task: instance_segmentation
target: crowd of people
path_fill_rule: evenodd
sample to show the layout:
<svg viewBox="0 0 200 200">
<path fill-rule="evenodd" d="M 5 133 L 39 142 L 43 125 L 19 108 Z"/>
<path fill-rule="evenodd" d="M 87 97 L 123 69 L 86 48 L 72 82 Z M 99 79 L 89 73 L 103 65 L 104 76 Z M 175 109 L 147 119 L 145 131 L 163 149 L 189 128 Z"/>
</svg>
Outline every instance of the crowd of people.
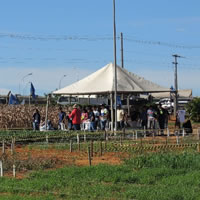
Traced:
<svg viewBox="0 0 200 200">
<path fill-rule="evenodd" d="M 15 106 L 4 105 L 0 107 L 0 128 L 8 129 L 11 128 L 16 128 L 20 129 L 33 128 L 33 130 L 86 130 L 91 131 L 100 130 L 111 129 L 111 112 L 110 107 L 106 105 L 94 106 L 87 106 L 83 107 L 76 104 L 72 106 L 71 105 L 62 107 L 56 106 L 49 106 L 47 116 L 47 122 L 45 117 L 46 115 L 46 110 L 45 106 L 39 106 L 35 107 L 34 105 L 28 106 L 19 105 Z M 168 127 L 168 123 L 169 115 L 168 111 L 160 105 L 155 105 L 153 106 L 139 106 L 141 107 L 131 106 L 129 115 L 127 109 L 124 109 L 120 106 L 117 107 L 117 129 L 121 130 L 124 128 L 131 128 L 154 129 L 161 129 L 161 134 L 163 134 L 163 130 Z M 185 118 L 186 114 L 184 110 L 179 110 L 177 113 L 176 121 L 175 125 L 179 128 L 184 128 L 188 130 L 186 131 L 192 132 L 191 122 L 189 118 Z M 113 113 L 113 117 L 115 117 L 115 113 Z"/>
<path fill-rule="evenodd" d="M 58 117 L 57 115 L 58 122 L 58 126 L 53 128 L 52 124 L 50 120 L 48 120 L 46 129 L 51 130 L 51 129 L 70 130 L 86 130 L 91 131 L 100 130 L 111 129 L 111 111 L 109 107 L 103 104 L 100 106 L 92 106 L 82 107 L 75 104 L 73 107 L 69 107 L 65 108 L 60 107 L 58 110 Z M 144 106 L 141 110 L 132 109 L 129 116 L 127 110 L 121 108 L 121 106 L 117 106 L 117 130 L 121 130 L 126 127 L 131 127 L 135 128 L 132 122 L 136 122 L 137 125 L 135 127 L 138 127 L 145 129 L 154 129 L 158 128 L 163 130 L 167 127 L 169 115 L 168 111 L 162 108 L 160 104 L 158 107 L 151 107 L 153 106 L 148 107 Z M 36 108 L 33 118 L 33 128 L 36 130 L 44 130 L 44 122 L 39 122 L 40 117 L 38 116 L 39 112 Z M 113 118 L 115 115 L 113 112 Z"/>
</svg>

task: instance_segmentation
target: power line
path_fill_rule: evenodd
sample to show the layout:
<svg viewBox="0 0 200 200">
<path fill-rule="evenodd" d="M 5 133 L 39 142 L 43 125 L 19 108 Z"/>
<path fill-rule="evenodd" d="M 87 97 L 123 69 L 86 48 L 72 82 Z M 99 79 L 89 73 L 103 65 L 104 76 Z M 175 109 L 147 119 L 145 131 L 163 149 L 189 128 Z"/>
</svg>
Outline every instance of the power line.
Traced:
<svg viewBox="0 0 200 200">
<path fill-rule="evenodd" d="M 113 37 L 111 36 L 105 35 L 107 36 L 80 36 L 74 35 L 70 36 L 66 35 L 59 36 L 53 35 L 36 35 L 28 34 L 8 33 L 0 33 L 0 38 L 8 38 L 24 40 L 29 40 L 48 41 L 65 41 L 69 40 L 80 41 L 100 41 L 113 40 Z M 132 42 L 141 44 L 158 46 L 162 46 L 175 48 L 190 49 L 199 49 L 200 47 L 200 45 L 188 45 L 176 44 L 165 42 L 149 40 L 144 40 L 134 39 L 133 37 L 127 36 L 123 38 L 125 39 L 124 40 L 128 42 Z M 120 40 L 120 36 L 115 37 L 119 40 Z"/>
</svg>

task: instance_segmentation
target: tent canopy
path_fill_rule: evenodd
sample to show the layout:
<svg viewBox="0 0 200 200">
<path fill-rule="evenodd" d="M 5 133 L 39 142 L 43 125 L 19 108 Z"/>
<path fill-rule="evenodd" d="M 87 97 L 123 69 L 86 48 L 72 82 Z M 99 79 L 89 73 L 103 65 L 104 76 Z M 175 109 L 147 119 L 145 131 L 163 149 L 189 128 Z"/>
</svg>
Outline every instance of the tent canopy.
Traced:
<svg viewBox="0 0 200 200">
<path fill-rule="evenodd" d="M 179 98 L 192 98 L 192 90 L 190 89 L 186 90 L 178 90 L 178 94 Z M 164 92 L 166 93 L 161 92 L 163 93 L 155 93 L 151 95 L 155 98 L 170 98 L 170 92 Z"/>
<path fill-rule="evenodd" d="M 111 93 L 115 91 L 115 75 L 114 64 L 110 63 L 105 66 L 97 71 L 79 81 L 72 84 L 63 88 L 53 92 L 53 94 L 63 94 L 75 95 L 89 94 L 87 95 L 94 94 L 104 94 Z M 127 70 L 118 66 L 117 67 L 117 92 L 120 93 L 144 93 L 165 92 L 170 91 L 170 89 L 162 87 L 154 83 L 127 71 Z"/>
</svg>

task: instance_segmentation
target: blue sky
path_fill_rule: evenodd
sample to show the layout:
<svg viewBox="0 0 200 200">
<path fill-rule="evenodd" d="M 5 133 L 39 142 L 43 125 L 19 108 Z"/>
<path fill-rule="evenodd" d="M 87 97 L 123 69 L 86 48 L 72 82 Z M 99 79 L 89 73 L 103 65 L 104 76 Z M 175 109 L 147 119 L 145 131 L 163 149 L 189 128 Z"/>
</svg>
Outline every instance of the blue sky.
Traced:
<svg viewBox="0 0 200 200">
<path fill-rule="evenodd" d="M 108 63 L 113 62 L 113 19 L 112 0 L 41 0 L 20 0 L 16 1 L 12 0 L 0 0 L 1 4 L 0 9 L 0 80 L 0 89 L 5 89 L 10 90 L 14 93 L 29 94 L 29 81 L 33 82 L 37 94 L 43 95 L 54 90 L 59 87 L 61 81 L 61 87 L 68 85 L 82 78 L 99 69 Z M 193 96 L 200 96 L 199 82 L 200 70 L 200 16 L 199 12 L 200 4 L 200 0 L 167 0 L 163 1 L 157 0 L 116 0 L 116 19 L 117 37 L 122 31 L 124 36 L 124 63 L 126 69 L 156 83 L 166 87 L 169 87 L 174 84 L 174 67 L 172 63 L 174 61 L 173 54 L 177 54 L 185 57 L 178 59 L 178 83 L 179 89 L 193 89 Z M 117 38 L 117 62 L 120 66 L 120 40 Z M 29 77 L 25 75 L 32 73 Z"/>
</svg>

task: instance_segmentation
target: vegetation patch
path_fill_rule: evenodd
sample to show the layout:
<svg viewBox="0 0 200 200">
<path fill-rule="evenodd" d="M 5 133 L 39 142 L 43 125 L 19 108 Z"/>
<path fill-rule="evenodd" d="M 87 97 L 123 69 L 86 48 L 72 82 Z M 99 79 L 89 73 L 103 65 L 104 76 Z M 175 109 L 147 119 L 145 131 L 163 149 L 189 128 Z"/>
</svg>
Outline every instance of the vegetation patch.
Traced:
<svg viewBox="0 0 200 200">
<path fill-rule="evenodd" d="M 3 194 L 8 194 L 6 199 L 119 199 L 160 200 L 178 200 L 176 199 L 187 200 L 200 199 L 200 193 L 199 189 L 200 183 L 200 154 L 184 152 L 185 153 L 153 153 L 142 155 L 132 157 L 125 161 L 124 164 L 116 166 L 102 164 L 100 165 L 88 167 L 69 167 L 48 171 L 39 171 L 31 173 L 27 178 L 23 179 L 1 178 L 0 185 L 0 192 Z"/>
</svg>

